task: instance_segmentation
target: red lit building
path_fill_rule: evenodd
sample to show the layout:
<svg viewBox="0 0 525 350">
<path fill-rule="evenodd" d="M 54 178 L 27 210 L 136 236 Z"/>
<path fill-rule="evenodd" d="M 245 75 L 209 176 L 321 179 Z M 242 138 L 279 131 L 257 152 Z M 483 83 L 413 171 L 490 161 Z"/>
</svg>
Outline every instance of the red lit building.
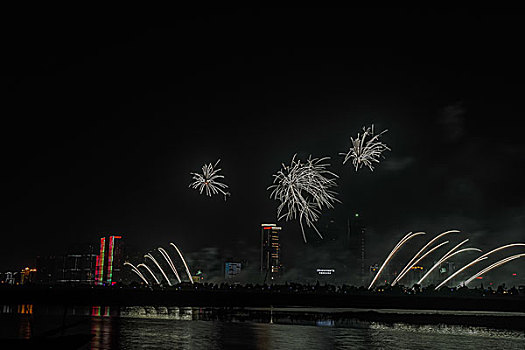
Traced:
<svg viewBox="0 0 525 350">
<path fill-rule="evenodd" d="M 122 237 L 119 235 L 112 235 L 110 236 L 105 236 L 100 238 L 100 247 L 99 254 L 96 259 L 95 278 L 95 285 L 112 285 L 119 281 L 120 281 L 120 273 L 123 262 L 122 243 Z"/>
</svg>

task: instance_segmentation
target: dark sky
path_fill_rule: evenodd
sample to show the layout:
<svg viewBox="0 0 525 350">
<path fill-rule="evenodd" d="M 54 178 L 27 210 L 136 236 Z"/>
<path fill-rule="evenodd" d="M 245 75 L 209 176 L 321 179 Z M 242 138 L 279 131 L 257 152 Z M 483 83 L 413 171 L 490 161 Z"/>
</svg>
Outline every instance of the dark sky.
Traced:
<svg viewBox="0 0 525 350">
<path fill-rule="evenodd" d="M 477 246 L 486 250 L 501 244 L 525 240 L 525 143 L 521 126 L 524 113 L 524 56 L 522 48 L 523 15 L 509 9 L 459 10 L 291 10 L 274 9 L 256 10 L 211 9 L 178 11 L 169 22 L 57 21 L 17 21 L 2 30 L 2 58 L 1 77 L 2 113 L 3 213 L 0 270 L 31 264 L 35 256 L 62 252 L 74 243 L 96 241 L 100 232 L 121 232 L 129 243 L 148 249 L 174 241 L 189 252 L 206 247 L 231 248 L 247 251 L 258 246 L 260 222 L 274 222 L 277 202 L 270 200 L 266 189 L 282 162 L 288 163 L 295 152 L 301 157 L 332 156 L 332 170 L 340 175 L 338 191 L 342 204 L 324 215 L 344 223 L 349 212 L 360 211 L 372 236 L 369 257 L 383 258 L 391 246 L 408 231 L 422 230 L 434 234 L 456 227 Z M 373 173 L 364 167 L 357 173 L 337 155 L 349 148 L 350 137 L 374 122 L 376 130 L 389 129 L 382 139 L 392 148 Z M 226 202 L 220 197 L 209 198 L 189 189 L 190 173 L 219 158 L 232 194 Z M 304 245 L 297 222 L 284 223 L 284 245 L 290 256 Z"/>
</svg>

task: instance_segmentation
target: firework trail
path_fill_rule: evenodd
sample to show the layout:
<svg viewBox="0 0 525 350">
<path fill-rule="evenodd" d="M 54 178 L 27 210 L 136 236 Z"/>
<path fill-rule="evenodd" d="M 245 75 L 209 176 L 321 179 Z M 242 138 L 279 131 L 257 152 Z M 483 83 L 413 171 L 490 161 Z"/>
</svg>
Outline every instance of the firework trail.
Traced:
<svg viewBox="0 0 525 350">
<path fill-rule="evenodd" d="M 142 273 L 139 271 L 137 267 L 136 267 L 132 264 L 128 262 L 124 262 L 124 265 L 129 265 L 131 267 L 132 271 L 136 273 L 148 286 L 149 284 L 149 283 Z"/>
<path fill-rule="evenodd" d="M 465 270 L 469 267 L 487 258 L 491 254 L 497 251 L 508 248 L 518 246 L 525 246 L 525 244 L 523 243 L 513 243 L 496 248 L 489 252 L 484 254 L 471 262 L 457 271 L 442 282 L 436 287 L 435 286 L 435 290 L 437 290 L 441 287 L 447 282 L 453 278 L 457 275 Z"/>
<path fill-rule="evenodd" d="M 179 283 L 181 283 L 181 280 L 177 270 L 176 269 L 170 257 L 166 251 L 161 247 L 158 248 L 158 249 L 160 253 L 161 253 L 168 264 L 174 273 Z"/>
<path fill-rule="evenodd" d="M 392 283 L 393 287 L 405 274 L 413 265 L 411 265 L 419 256 L 420 254 L 434 242 L 443 236 L 452 233 L 458 233 L 461 231 L 455 230 L 450 230 L 442 233 L 438 235 L 431 240 L 417 252 L 414 256 L 409 262 L 402 270 Z"/>
<path fill-rule="evenodd" d="M 416 236 L 427 234 L 424 232 L 420 232 L 414 233 L 410 232 L 402 238 L 397 244 L 387 257 L 375 276 L 368 288 L 370 290 L 380 275 L 382 271 L 387 264 L 392 258 L 394 255 L 407 241 Z"/>
<path fill-rule="evenodd" d="M 356 140 L 351 137 L 352 146 L 347 153 L 339 153 L 345 156 L 343 163 L 344 164 L 351 158 L 356 171 L 364 165 L 368 167 L 372 171 L 374 170 L 373 163 L 379 163 L 379 159 L 385 150 L 391 150 L 385 144 L 379 141 L 379 137 L 389 130 L 386 130 L 374 136 L 374 124 L 369 128 L 363 127 L 363 134 L 358 133 Z M 370 139 L 366 140 L 370 135 Z"/>
<path fill-rule="evenodd" d="M 480 271 L 476 274 L 471 277 L 458 286 L 458 287 L 462 285 L 466 286 L 475 279 L 480 276 L 495 268 L 513 260 L 520 258 L 525 257 L 525 254 L 518 254 L 503 259 L 499 261 Z"/>
<path fill-rule="evenodd" d="M 476 251 L 481 252 L 481 249 L 475 248 L 467 248 L 456 251 L 459 247 L 468 241 L 470 240 L 468 238 L 457 245 L 440 258 L 437 263 L 434 264 L 431 269 L 430 268 L 427 272 L 416 284 L 421 285 L 422 282 L 427 278 L 429 274 L 444 262 L 453 256 L 460 253 L 468 251 Z"/>
<path fill-rule="evenodd" d="M 296 155 L 293 155 L 290 165 L 282 164 L 282 168 L 274 175 L 274 180 L 272 185 L 267 188 L 271 191 L 270 198 L 280 201 L 277 211 L 278 220 L 285 218 L 287 222 L 292 219 L 298 219 L 301 229 L 304 241 L 306 242 L 306 236 L 304 231 L 303 220 L 308 227 L 312 227 L 321 238 L 323 238 L 321 234 L 313 224 L 319 219 L 321 211 L 324 207 L 329 209 L 334 207 L 333 203 L 340 201 L 335 197 L 337 193 L 330 189 L 337 186 L 335 179 L 339 177 L 327 169 L 328 165 L 325 161 L 330 159 L 329 157 L 319 158 L 313 158 L 309 157 L 304 163 L 300 160 L 296 160 Z"/>
<path fill-rule="evenodd" d="M 184 265 L 189 279 L 192 284 L 194 284 L 194 282 L 191 275 L 190 271 L 186 262 L 181 252 L 174 243 L 170 243 L 170 245 L 171 245 L 175 248 L 179 255 Z"/>
<path fill-rule="evenodd" d="M 146 268 L 146 269 L 152 276 L 158 285 L 160 285 L 160 282 L 148 266 L 143 263 L 141 263 L 137 265 L 137 269 L 138 267 L 142 267 Z"/>
<path fill-rule="evenodd" d="M 444 245 L 449 243 L 449 241 L 446 241 L 439 244 L 432 248 L 418 259 L 407 268 L 404 272 L 400 273 L 396 279 L 396 280 L 390 285 L 393 286 L 410 271 L 410 269 L 422 260 L 431 253 L 440 247 Z"/>
<path fill-rule="evenodd" d="M 205 190 L 207 196 L 212 196 L 212 194 L 216 194 L 220 193 L 224 195 L 224 199 L 226 200 L 226 197 L 230 195 L 230 193 L 225 191 L 228 187 L 227 185 L 217 180 L 225 178 L 223 175 L 218 174 L 222 169 L 215 169 L 220 161 L 220 159 L 213 165 L 210 163 L 202 166 L 202 174 L 198 173 L 190 173 L 193 177 L 194 182 L 193 182 L 188 186 L 194 189 L 198 189 L 200 194 Z"/>
<path fill-rule="evenodd" d="M 149 253 L 145 255 L 144 254 L 144 258 L 148 258 L 152 260 L 158 268 L 168 283 L 169 286 L 172 286 L 171 282 L 160 265 L 154 257 Z"/>
</svg>

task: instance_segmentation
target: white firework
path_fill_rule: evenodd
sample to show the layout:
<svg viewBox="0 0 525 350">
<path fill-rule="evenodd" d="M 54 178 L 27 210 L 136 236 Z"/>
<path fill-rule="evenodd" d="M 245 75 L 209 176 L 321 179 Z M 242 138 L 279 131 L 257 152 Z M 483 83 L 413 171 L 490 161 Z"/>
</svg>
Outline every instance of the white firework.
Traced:
<svg viewBox="0 0 525 350">
<path fill-rule="evenodd" d="M 369 128 L 363 127 L 363 134 L 358 133 L 356 140 L 351 137 L 352 146 L 347 153 L 339 153 L 345 156 L 343 163 L 344 164 L 351 158 L 356 171 L 364 165 L 368 167 L 372 171 L 374 170 L 373 163 L 379 163 L 379 160 L 385 150 L 390 150 L 390 148 L 385 144 L 379 141 L 379 137 L 389 130 L 385 130 L 374 136 L 374 124 Z M 368 141 L 366 137 L 372 137 L 368 139 Z"/>
<path fill-rule="evenodd" d="M 317 229 L 314 224 L 319 218 L 321 211 L 324 207 L 329 208 L 333 208 L 333 203 L 338 201 L 336 197 L 337 193 L 330 188 L 337 186 L 335 180 L 338 176 L 326 169 L 330 165 L 323 162 L 329 159 L 329 157 L 319 158 L 313 158 L 309 157 L 305 163 L 295 159 L 296 155 L 294 155 L 289 166 L 282 164 L 282 168 L 274 176 L 274 184 L 267 188 L 272 190 L 270 197 L 281 202 L 277 210 L 278 221 L 285 217 L 286 221 L 293 219 L 299 219 L 304 241 L 306 242 L 306 237 L 304 232 L 303 219 L 308 227 L 312 227 L 322 239 L 323 237 Z"/>
<path fill-rule="evenodd" d="M 220 193 L 224 195 L 224 199 L 226 200 L 226 197 L 230 195 L 230 193 L 225 191 L 228 187 L 227 185 L 217 180 L 225 178 L 223 175 L 218 174 L 221 169 L 215 169 L 220 161 L 220 159 L 213 165 L 210 163 L 202 166 L 202 174 L 198 173 L 189 173 L 194 176 L 192 178 L 194 181 L 188 186 L 194 189 L 198 189 L 200 194 L 202 194 L 204 190 L 208 196 L 212 196 L 212 194 L 216 194 Z"/>
</svg>

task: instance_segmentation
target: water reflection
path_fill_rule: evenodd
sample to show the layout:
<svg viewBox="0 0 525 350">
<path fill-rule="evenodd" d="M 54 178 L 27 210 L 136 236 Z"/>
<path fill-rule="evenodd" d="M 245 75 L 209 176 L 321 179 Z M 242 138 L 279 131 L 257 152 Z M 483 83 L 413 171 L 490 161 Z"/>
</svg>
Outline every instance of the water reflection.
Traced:
<svg viewBox="0 0 525 350">
<path fill-rule="evenodd" d="M 122 307 L 120 310 L 120 317 L 125 318 L 139 318 L 162 319 L 184 320 L 186 321 L 207 319 L 202 308 L 184 307 L 166 307 L 162 306 L 158 307 L 150 306 L 134 306 L 130 307 Z"/>
<path fill-rule="evenodd" d="M 325 316 L 307 311 L 303 313 L 283 312 L 279 310 L 261 309 L 257 310 L 214 308 L 157 306 L 144 306 L 122 307 L 107 306 L 73 307 L 34 305 L 1 305 L 0 330 L 3 338 L 27 338 L 46 335 L 51 336 L 74 334 L 94 334 L 91 342 L 81 349 L 151 348 L 204 349 L 267 349 L 276 348 L 299 349 L 330 349 L 334 348 L 349 349 L 422 349 L 491 348 L 525 349 L 525 334 L 519 332 L 475 327 L 436 325 L 417 326 L 402 323 L 386 324 Z M 61 330 L 50 335 L 53 330 Z"/>
<path fill-rule="evenodd" d="M 118 319 L 106 317 L 92 317 L 90 324 L 90 333 L 94 335 L 90 343 L 90 349 L 115 349 L 119 348 L 120 338 L 120 322 L 118 322 Z"/>
</svg>

